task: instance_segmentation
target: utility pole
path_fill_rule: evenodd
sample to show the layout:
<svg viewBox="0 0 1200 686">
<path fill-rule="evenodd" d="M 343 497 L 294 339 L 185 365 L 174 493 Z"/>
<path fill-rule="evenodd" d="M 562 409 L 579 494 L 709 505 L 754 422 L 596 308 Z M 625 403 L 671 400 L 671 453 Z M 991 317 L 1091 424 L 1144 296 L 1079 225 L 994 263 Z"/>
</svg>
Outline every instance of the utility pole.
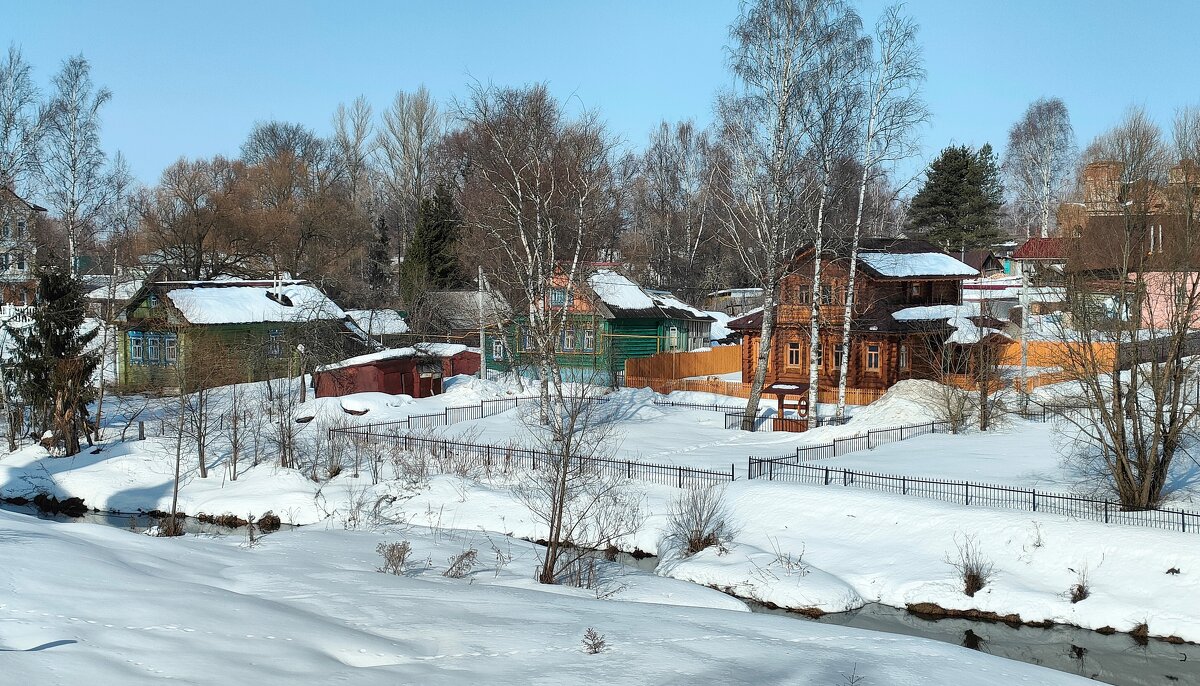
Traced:
<svg viewBox="0 0 1200 686">
<path fill-rule="evenodd" d="M 478 267 L 478 289 L 477 293 L 479 316 L 479 339 L 480 357 L 479 380 L 485 380 L 487 376 L 485 340 L 484 285 L 484 274 L 481 264 Z"/>
</svg>

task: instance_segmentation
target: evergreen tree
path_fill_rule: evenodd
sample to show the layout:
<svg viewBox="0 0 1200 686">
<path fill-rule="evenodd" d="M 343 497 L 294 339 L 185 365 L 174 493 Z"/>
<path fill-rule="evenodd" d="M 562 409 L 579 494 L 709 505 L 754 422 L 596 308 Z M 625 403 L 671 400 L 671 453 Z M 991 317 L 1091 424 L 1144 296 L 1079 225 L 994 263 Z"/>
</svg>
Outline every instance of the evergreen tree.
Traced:
<svg viewBox="0 0 1200 686">
<path fill-rule="evenodd" d="M 66 268 L 42 267 L 38 272 L 38 305 L 33 316 L 33 324 L 19 333 L 15 367 L 16 383 L 21 399 L 28 407 L 31 428 L 40 435 L 50 431 L 56 446 L 61 446 L 67 456 L 79 451 L 79 432 L 90 435 L 88 405 L 95 397 L 91 381 L 100 361 L 99 354 L 87 350 L 100 329 L 81 331 L 85 314 L 85 303 L 80 282 Z"/>
<path fill-rule="evenodd" d="M 450 191 L 442 184 L 438 184 L 434 194 L 421 200 L 416 224 L 407 250 L 402 268 L 402 294 L 409 303 L 421 292 L 428 290 L 444 290 L 460 285 L 463 281 L 456 253 L 456 241 L 461 218 Z"/>
<path fill-rule="evenodd" d="M 1003 196 L 1003 189 L 995 156 L 990 145 L 986 144 L 976 151 L 967 146 L 952 146 L 944 149 L 928 169 L 925 182 L 912 200 L 906 224 L 910 233 L 922 235 L 949 251 L 977 248 L 989 245 L 999 237 L 998 227 Z"/>
</svg>

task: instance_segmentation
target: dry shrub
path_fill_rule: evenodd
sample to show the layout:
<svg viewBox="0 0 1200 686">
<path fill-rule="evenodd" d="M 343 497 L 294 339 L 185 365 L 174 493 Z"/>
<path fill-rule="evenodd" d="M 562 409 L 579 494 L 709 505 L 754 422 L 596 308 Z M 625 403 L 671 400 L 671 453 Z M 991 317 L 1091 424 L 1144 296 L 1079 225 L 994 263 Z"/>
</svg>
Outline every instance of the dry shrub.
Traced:
<svg viewBox="0 0 1200 686">
<path fill-rule="evenodd" d="M 261 532 L 268 533 L 276 531 L 280 528 L 282 523 L 280 518 L 271 511 L 268 511 L 257 519 L 256 525 Z"/>
<path fill-rule="evenodd" d="M 586 654 L 597 654 L 603 651 L 607 646 L 605 637 L 594 629 L 590 627 L 586 629 L 582 641 Z"/>
<path fill-rule="evenodd" d="M 965 535 L 960 538 L 957 534 L 954 539 L 957 551 L 956 558 L 947 557 L 946 562 L 956 569 L 963 582 L 965 595 L 972 598 L 977 592 L 985 587 L 994 575 L 994 564 L 984 556 L 979 549 L 974 535 Z"/>
<path fill-rule="evenodd" d="M 180 515 L 169 516 L 159 521 L 156 535 L 162 537 L 172 537 L 184 535 L 184 526 L 183 521 L 184 517 Z"/>
<path fill-rule="evenodd" d="M 401 542 L 388 543 L 382 542 L 377 545 L 376 551 L 383 559 L 383 563 L 376 571 L 397 575 L 403 574 L 408 558 L 412 551 L 409 541 L 399 541 Z"/>
<path fill-rule="evenodd" d="M 672 504 L 668 517 L 668 536 L 680 547 L 685 557 L 714 546 L 724 547 L 737 534 L 725 501 L 725 490 L 721 487 L 709 487 L 701 489 L 691 489 L 680 494 Z"/>
<path fill-rule="evenodd" d="M 472 548 L 466 550 L 459 554 L 448 559 L 449 565 L 443 576 L 451 578 L 460 579 L 466 577 L 477 563 L 477 550 Z"/>
<path fill-rule="evenodd" d="M 1072 604 L 1078 603 L 1090 596 L 1090 585 L 1088 568 L 1085 566 L 1077 572 L 1077 581 L 1070 589 L 1069 593 Z"/>
</svg>

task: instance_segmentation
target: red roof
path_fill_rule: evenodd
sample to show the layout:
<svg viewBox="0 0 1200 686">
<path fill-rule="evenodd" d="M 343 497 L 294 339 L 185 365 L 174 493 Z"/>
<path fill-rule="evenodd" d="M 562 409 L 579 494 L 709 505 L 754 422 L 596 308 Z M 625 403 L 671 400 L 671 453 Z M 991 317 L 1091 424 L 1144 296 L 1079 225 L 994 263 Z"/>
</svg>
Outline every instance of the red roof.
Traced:
<svg viewBox="0 0 1200 686">
<path fill-rule="evenodd" d="M 1012 258 L 1018 260 L 1066 260 L 1070 239 L 1062 238 L 1030 238 L 1012 254 Z"/>
</svg>

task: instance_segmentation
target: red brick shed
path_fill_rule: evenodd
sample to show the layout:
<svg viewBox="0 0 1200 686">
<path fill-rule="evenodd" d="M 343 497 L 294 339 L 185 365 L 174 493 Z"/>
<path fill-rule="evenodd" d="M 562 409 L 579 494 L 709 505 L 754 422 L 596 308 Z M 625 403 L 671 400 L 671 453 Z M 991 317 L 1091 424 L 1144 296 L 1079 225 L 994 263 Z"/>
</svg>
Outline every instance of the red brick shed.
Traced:
<svg viewBox="0 0 1200 686">
<path fill-rule="evenodd" d="M 428 343 L 404 348 L 391 349 L 352 358 L 317 368 L 313 376 L 316 397 L 339 396 L 364 392 L 381 392 L 391 394 L 406 394 L 418 398 L 442 393 L 442 380 L 447 377 L 462 374 L 477 374 L 479 370 L 479 353 L 459 344 Z"/>
</svg>

